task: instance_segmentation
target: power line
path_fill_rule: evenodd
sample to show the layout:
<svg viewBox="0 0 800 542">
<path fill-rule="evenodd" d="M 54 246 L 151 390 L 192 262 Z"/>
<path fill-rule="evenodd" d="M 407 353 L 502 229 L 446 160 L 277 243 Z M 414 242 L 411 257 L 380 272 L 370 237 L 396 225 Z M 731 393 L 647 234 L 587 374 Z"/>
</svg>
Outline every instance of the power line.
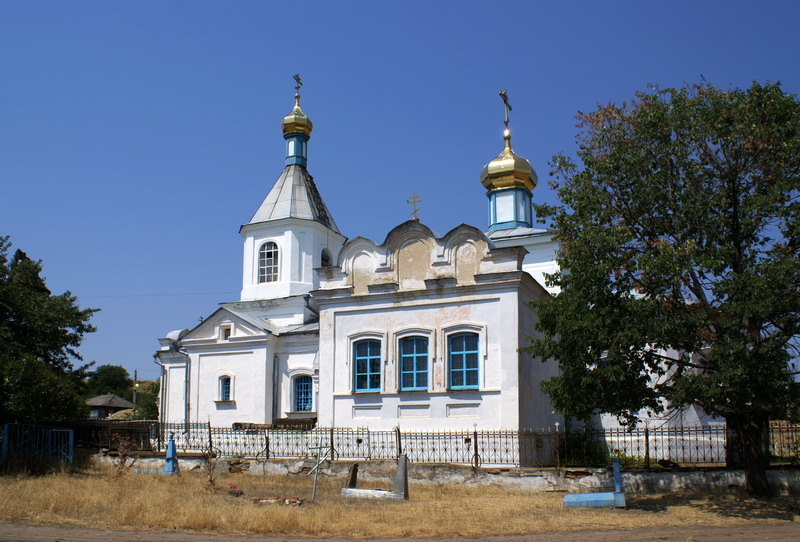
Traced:
<svg viewBox="0 0 800 542">
<path fill-rule="evenodd" d="M 230 291 L 226 292 L 205 292 L 183 293 L 154 293 L 132 294 L 120 294 L 98 295 L 80 295 L 74 294 L 80 299 L 105 298 L 120 298 L 143 297 L 160 297 L 183 296 L 194 296 L 217 295 L 223 295 L 238 294 L 238 291 Z"/>
</svg>

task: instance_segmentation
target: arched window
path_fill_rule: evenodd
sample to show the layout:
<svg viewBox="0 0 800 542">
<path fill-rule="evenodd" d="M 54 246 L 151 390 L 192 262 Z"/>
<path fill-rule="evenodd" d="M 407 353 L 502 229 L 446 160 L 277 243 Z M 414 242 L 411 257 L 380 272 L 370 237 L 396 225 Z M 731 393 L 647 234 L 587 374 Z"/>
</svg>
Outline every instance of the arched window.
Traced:
<svg viewBox="0 0 800 542">
<path fill-rule="evenodd" d="M 331 253 L 328 248 L 323 248 L 321 254 L 321 263 L 320 267 L 328 267 L 332 265 L 332 258 Z"/>
<path fill-rule="evenodd" d="M 232 381 L 230 376 L 220 376 L 218 383 L 218 393 L 219 401 L 232 401 L 232 387 L 231 385 Z"/>
<path fill-rule="evenodd" d="M 479 385 L 479 336 L 475 333 L 458 333 L 448 337 L 448 357 L 449 387 L 453 389 L 477 389 Z"/>
<path fill-rule="evenodd" d="M 376 392 L 380 390 L 381 348 L 381 341 L 372 339 L 356 341 L 353 345 L 354 373 L 354 391 L 359 392 Z"/>
<path fill-rule="evenodd" d="M 279 252 L 277 244 L 273 242 L 267 242 L 260 247 L 258 257 L 258 283 L 279 281 Z"/>
<path fill-rule="evenodd" d="M 312 411 L 313 399 L 312 377 L 308 375 L 302 375 L 294 377 L 293 381 L 293 412 L 308 412 Z"/>
<path fill-rule="evenodd" d="M 428 386 L 428 337 L 412 336 L 400 339 L 399 344 L 400 370 L 400 389 L 405 391 L 416 390 L 426 390 Z"/>
</svg>

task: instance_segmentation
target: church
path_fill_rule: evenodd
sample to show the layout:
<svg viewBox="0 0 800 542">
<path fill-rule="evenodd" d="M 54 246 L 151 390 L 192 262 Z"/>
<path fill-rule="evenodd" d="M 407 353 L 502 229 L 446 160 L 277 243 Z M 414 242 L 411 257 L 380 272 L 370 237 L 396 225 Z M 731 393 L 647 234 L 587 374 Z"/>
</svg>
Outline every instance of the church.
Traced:
<svg viewBox="0 0 800 542">
<path fill-rule="evenodd" d="M 488 232 L 465 223 L 440 236 L 415 219 L 396 225 L 381 243 L 361 237 L 348 238 L 340 232 L 308 169 L 308 146 L 313 126 L 301 107 L 298 77 L 294 105 L 280 125 L 286 142 L 285 167 L 249 221 L 239 229 L 243 239 L 242 287 L 239 301 L 225 302 L 196 327 L 168 332 L 153 358 L 161 370 L 160 419 L 165 422 L 206 423 L 221 427 L 259 425 L 283 426 L 303 423 L 326 427 L 389 429 L 399 425 L 408 430 L 550 428 L 564 419 L 556 414 L 539 384 L 557 373 L 557 366 L 518 351 L 535 332 L 536 314 L 529 302 L 549 296 L 543 274 L 555 272 L 557 245 L 548 231 L 532 227 L 531 198 L 538 179 L 529 162 L 511 149 L 506 92 L 501 93 L 506 109 L 503 150 L 482 169 L 479 179 L 486 191 L 489 214 Z"/>
</svg>

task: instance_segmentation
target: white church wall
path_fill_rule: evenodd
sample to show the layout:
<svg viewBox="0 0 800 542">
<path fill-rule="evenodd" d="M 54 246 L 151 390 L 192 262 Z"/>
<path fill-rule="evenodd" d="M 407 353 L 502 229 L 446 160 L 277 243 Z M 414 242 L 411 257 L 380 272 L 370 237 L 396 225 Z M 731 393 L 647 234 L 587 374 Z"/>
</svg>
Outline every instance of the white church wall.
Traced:
<svg viewBox="0 0 800 542">
<path fill-rule="evenodd" d="M 520 351 L 519 356 L 520 402 L 520 429 L 555 429 L 554 423 L 559 423 L 563 429 L 564 423 L 563 416 L 556 414 L 548 395 L 541 388 L 542 382 L 558 374 L 558 365 L 553 359 L 543 363 L 539 358 L 534 358 L 529 354 Z M 542 335 L 535 328 L 537 318 L 536 311 L 531 308 L 529 297 L 520 298 L 519 321 L 519 345 L 524 347 L 530 344 L 528 337 L 536 338 Z"/>
<path fill-rule="evenodd" d="M 271 377 L 270 371 L 272 366 L 270 353 L 271 349 L 266 343 L 258 345 L 231 345 L 225 349 L 208 349 L 202 352 L 191 353 L 190 374 L 191 391 L 190 400 L 190 421 L 204 423 L 210 421 L 213 426 L 227 427 L 236 422 L 259 423 L 266 423 L 272 412 L 268 407 L 272 402 Z M 230 378 L 230 396 L 228 400 L 221 396 L 219 380 L 223 377 Z"/>
<path fill-rule="evenodd" d="M 243 267 L 241 300 L 274 299 L 305 294 L 318 286 L 317 276 L 313 269 L 320 266 L 322 249 L 327 247 L 332 254 L 333 258 L 337 257 L 345 238 L 315 221 L 292 218 L 286 218 L 263 223 L 246 225 L 242 230 L 244 236 Z M 258 283 L 258 253 L 261 246 L 268 242 L 275 242 L 279 251 L 279 273 L 277 281 Z"/>
<path fill-rule="evenodd" d="M 332 332 L 332 336 L 321 331 L 320 358 L 320 425 L 351 427 L 391 428 L 399 422 L 405 427 L 424 429 L 470 428 L 475 424 L 484 429 L 515 428 L 518 423 L 517 339 L 516 326 L 508 325 L 516 316 L 516 295 L 509 290 L 467 296 L 449 295 L 436 298 L 422 292 L 403 301 L 394 301 L 384 296 L 379 299 L 361 299 L 351 307 L 332 308 L 323 312 L 321 328 Z M 479 390 L 453 390 L 448 388 L 447 353 L 448 335 L 465 331 L 477 332 L 480 338 Z M 428 390 L 423 391 L 399 391 L 399 369 L 398 340 L 405 335 L 429 336 Z M 381 392 L 354 392 L 352 343 L 365 336 L 381 340 Z"/>
<path fill-rule="evenodd" d="M 279 392 L 276 402 L 276 411 L 277 417 L 285 418 L 298 417 L 309 417 L 315 414 L 317 404 L 316 393 L 312 393 L 312 410 L 305 412 L 294 412 L 293 380 L 296 376 L 306 375 L 312 377 L 312 380 L 316 380 L 316 372 L 315 363 L 319 345 L 318 334 L 314 334 L 292 335 L 281 337 L 280 344 L 276 346 L 275 357 L 278 364 L 276 374 L 277 381 L 276 386 Z"/>
</svg>

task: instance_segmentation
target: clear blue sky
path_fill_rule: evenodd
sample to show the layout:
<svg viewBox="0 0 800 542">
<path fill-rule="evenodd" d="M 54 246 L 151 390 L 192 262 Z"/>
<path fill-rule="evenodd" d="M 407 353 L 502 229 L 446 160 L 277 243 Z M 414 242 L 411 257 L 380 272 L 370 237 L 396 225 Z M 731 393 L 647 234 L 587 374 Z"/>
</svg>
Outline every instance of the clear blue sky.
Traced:
<svg viewBox="0 0 800 542">
<path fill-rule="evenodd" d="M 547 187 L 549 157 L 560 151 L 574 152 L 575 113 L 600 103 L 624 101 L 651 82 L 666 86 L 705 79 L 718 86 L 745 87 L 752 81 L 781 81 L 788 92 L 800 93 L 797 34 L 800 4 L 788 1 L 556 2 L 437 2 L 98 1 L 0 1 L 0 233 L 43 264 L 47 284 L 56 294 L 70 289 L 84 306 L 103 309 L 92 320 L 99 330 L 86 338 L 81 350 L 86 361 L 122 365 L 146 379 L 158 376 L 152 357 L 159 337 L 174 329 L 193 326 L 221 302 L 239 299 L 242 259 L 239 226 L 248 221 L 282 169 L 284 146 L 278 123 L 291 108 L 295 72 L 304 78 L 302 106 L 315 125 L 309 146 L 309 169 L 343 234 L 382 241 L 389 230 L 409 217 L 408 196 L 421 195 L 421 220 L 441 234 L 463 222 L 486 228 L 486 199 L 477 177 L 482 166 L 502 149 L 502 107 L 497 91 L 509 89 L 513 149 L 530 160 L 541 178 L 533 198 L 552 202 L 555 196 Z"/>
</svg>

